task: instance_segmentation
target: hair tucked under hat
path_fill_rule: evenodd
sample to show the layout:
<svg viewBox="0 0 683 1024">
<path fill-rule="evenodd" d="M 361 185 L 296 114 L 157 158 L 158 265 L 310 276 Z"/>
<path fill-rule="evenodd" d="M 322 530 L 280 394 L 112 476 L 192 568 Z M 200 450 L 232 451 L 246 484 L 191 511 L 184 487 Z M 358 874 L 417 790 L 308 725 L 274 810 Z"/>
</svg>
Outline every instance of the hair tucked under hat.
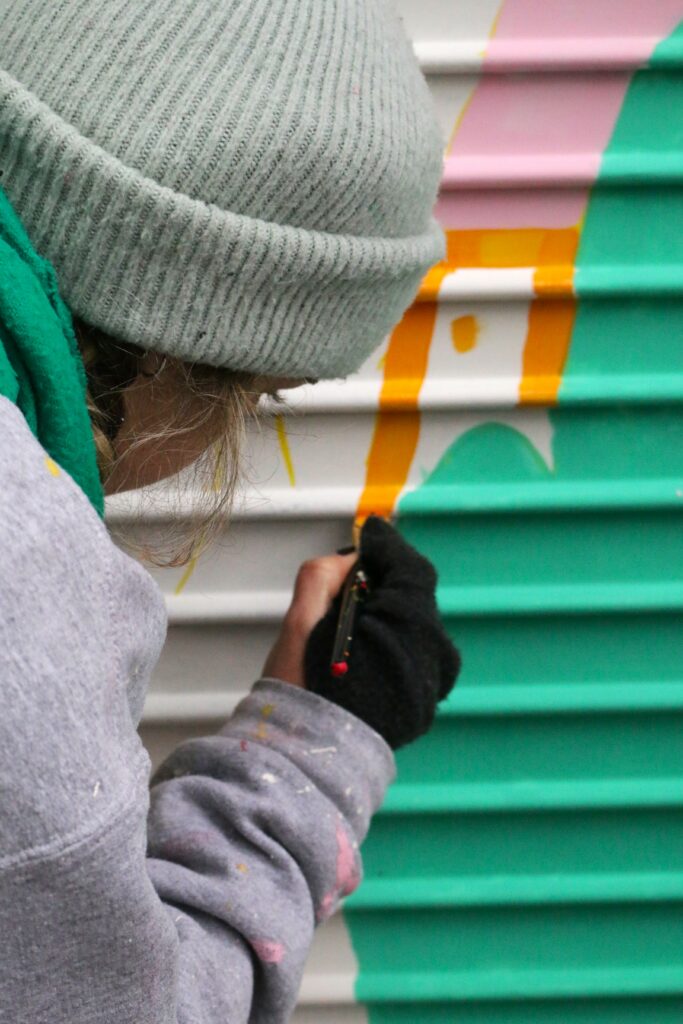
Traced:
<svg viewBox="0 0 683 1024">
<path fill-rule="evenodd" d="M 3 185 L 39 251 L 55 265 L 64 299 L 79 317 L 114 337 L 185 359 L 252 372 L 329 378 L 353 372 L 392 328 L 415 295 L 423 273 L 444 254 L 443 233 L 431 215 L 441 171 L 442 142 L 428 91 L 391 0 L 110 0 L 10 0 L 4 5 L 0 52 L 0 158 Z"/>
</svg>

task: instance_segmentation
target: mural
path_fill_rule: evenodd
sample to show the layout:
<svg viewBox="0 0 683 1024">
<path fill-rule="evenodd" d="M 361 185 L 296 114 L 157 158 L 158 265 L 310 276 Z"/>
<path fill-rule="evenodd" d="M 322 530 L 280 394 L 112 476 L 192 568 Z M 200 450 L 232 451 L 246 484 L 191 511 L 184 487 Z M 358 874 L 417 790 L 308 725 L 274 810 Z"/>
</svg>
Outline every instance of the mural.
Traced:
<svg viewBox="0 0 683 1024">
<path fill-rule="evenodd" d="M 349 524 L 373 511 L 396 514 L 400 530 L 438 565 L 440 610 L 463 654 L 463 676 L 429 737 L 399 755 L 399 777 L 365 844 L 366 882 L 321 935 L 303 988 L 303 1019 L 433 1024 L 670 1024 L 683 1018 L 683 246 L 683 0 L 399 0 L 427 73 L 449 141 L 437 213 L 448 234 L 448 258 L 428 273 L 416 301 L 379 354 L 354 378 L 292 393 L 272 432 L 252 437 L 252 489 L 224 545 L 206 561 L 158 574 L 167 595 L 172 629 L 146 713 L 148 723 L 164 723 L 167 746 L 225 714 L 257 674 L 301 559 L 348 541 Z M 339 1007 L 356 998 L 348 1019 Z"/>
<path fill-rule="evenodd" d="M 431 463 L 435 449 L 417 387 L 412 414 L 379 413 L 360 514 L 397 499 L 400 528 L 440 569 L 440 606 L 463 653 L 464 674 L 432 737 L 401 754 L 399 780 L 366 846 L 367 883 L 346 908 L 359 963 L 358 998 L 368 1001 L 372 1022 L 430 1021 L 674 1021 L 683 1013 L 682 735 L 683 519 L 683 311 L 681 207 L 683 84 L 676 71 L 683 41 L 682 4 L 618 5 L 619 18 L 648 41 L 672 33 L 638 58 L 648 66 L 639 72 L 482 76 L 457 126 L 448 150 L 439 215 L 449 234 L 448 261 L 433 271 L 389 347 L 382 398 L 393 396 L 390 374 L 421 380 L 425 396 L 455 358 L 478 381 L 491 380 L 498 404 L 510 404 L 515 362 L 519 368 L 516 402 L 536 408 L 536 438 L 520 418 L 486 412 Z M 506 0 L 483 62 L 503 71 L 540 32 L 547 4 Z M 576 59 L 576 37 L 597 37 L 617 6 L 564 5 L 570 14 L 548 26 L 559 59 Z M 416 488 L 412 460 L 421 457 L 424 480 Z M 501 322 L 501 303 L 517 306 Z M 535 446 L 543 426 L 550 446 Z M 611 53 L 617 67 L 628 55 Z"/>
</svg>

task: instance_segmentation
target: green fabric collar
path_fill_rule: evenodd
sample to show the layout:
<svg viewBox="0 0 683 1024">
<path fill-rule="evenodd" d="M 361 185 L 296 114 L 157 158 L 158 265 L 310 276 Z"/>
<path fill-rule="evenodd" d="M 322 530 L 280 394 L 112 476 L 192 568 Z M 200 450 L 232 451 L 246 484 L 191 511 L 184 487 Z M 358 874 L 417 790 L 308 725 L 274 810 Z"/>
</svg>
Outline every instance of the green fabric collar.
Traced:
<svg viewBox="0 0 683 1024">
<path fill-rule="evenodd" d="M 0 393 L 16 404 L 24 415 L 31 430 L 45 450 L 81 487 L 99 514 L 104 515 L 104 498 L 96 460 L 96 452 L 86 401 L 86 380 L 69 310 L 59 295 L 56 275 L 50 263 L 39 256 L 33 248 L 27 234 L 4 192 L 0 188 Z"/>
</svg>

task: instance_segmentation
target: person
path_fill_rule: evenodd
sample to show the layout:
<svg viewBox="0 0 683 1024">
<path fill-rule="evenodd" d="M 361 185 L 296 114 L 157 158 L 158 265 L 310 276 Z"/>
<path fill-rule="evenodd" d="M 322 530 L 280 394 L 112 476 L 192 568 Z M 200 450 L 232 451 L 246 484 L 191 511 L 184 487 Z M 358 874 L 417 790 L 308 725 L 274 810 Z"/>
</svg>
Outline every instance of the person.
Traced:
<svg viewBox="0 0 683 1024">
<path fill-rule="evenodd" d="M 104 495 L 152 483 L 210 457 L 224 465 L 219 503 L 201 524 L 202 539 L 221 524 L 237 482 L 240 438 L 261 394 L 310 380 L 348 376 L 376 348 L 412 300 L 423 274 L 443 253 L 443 237 L 431 214 L 439 179 L 442 145 L 428 92 L 389 0 L 154 0 L 142 6 L 129 0 L 8 0 L 0 43 L 0 514 L 3 584 L 0 593 L 0 1022 L 7 1024 L 227 1024 L 288 1021 L 314 930 L 361 880 L 360 844 L 395 770 L 392 750 L 426 732 L 458 672 L 458 655 L 437 616 L 434 569 L 385 521 L 371 516 L 362 528 L 361 553 L 372 586 L 359 615 L 348 676 L 332 678 L 328 663 L 342 586 L 357 555 L 335 554 L 306 562 L 261 678 L 218 733 L 180 744 L 150 780 L 150 762 L 136 731 L 149 679 L 165 639 L 166 615 L 162 595 L 145 566 L 114 544 L 103 521 Z"/>
</svg>

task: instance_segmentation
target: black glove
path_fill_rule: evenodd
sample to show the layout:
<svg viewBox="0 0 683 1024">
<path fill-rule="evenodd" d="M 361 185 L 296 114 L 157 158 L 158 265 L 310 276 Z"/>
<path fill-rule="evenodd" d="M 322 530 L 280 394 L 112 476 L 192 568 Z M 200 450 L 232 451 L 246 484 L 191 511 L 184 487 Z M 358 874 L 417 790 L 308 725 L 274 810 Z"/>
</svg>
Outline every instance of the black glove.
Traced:
<svg viewBox="0 0 683 1024">
<path fill-rule="evenodd" d="M 305 652 L 305 682 L 308 689 L 343 707 L 371 726 L 395 749 L 412 741 L 429 729 L 434 719 L 436 704 L 451 691 L 460 669 L 460 658 L 440 620 L 435 600 L 436 572 L 432 564 L 407 543 L 395 529 L 380 517 L 372 516 L 365 521 L 360 540 L 361 563 L 369 578 L 369 596 L 358 606 L 347 674 L 338 679 L 331 674 L 330 665 L 341 600 L 340 594 L 328 614 L 313 628 Z"/>
</svg>

